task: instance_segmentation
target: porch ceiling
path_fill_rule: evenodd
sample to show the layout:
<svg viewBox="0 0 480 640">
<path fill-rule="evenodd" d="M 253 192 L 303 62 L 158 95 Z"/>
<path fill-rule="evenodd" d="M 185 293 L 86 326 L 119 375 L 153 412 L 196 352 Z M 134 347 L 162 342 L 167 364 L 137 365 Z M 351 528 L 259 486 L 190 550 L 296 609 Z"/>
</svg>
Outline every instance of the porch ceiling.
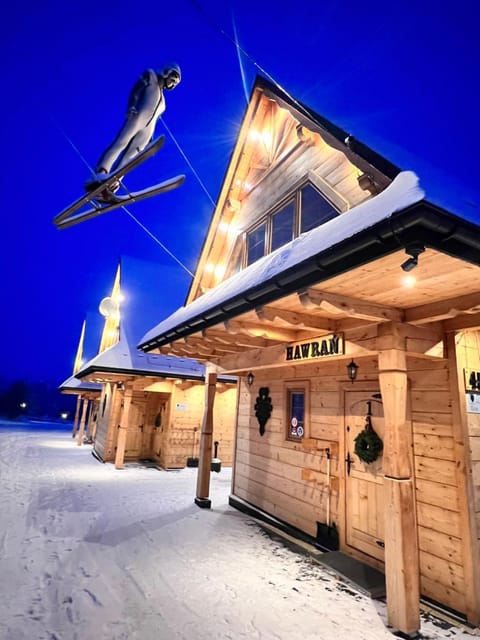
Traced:
<svg viewBox="0 0 480 640">
<path fill-rule="evenodd" d="M 361 330 L 364 336 L 369 328 L 385 322 L 407 323 L 424 329 L 425 334 L 430 327 L 438 336 L 440 330 L 447 331 L 480 325 L 480 267 L 432 249 L 427 249 L 419 256 L 418 266 L 408 275 L 400 268 L 406 257 L 404 251 L 398 251 L 358 267 L 300 291 L 248 311 L 160 347 L 157 352 L 173 355 L 193 357 L 201 361 L 211 361 L 231 371 L 237 371 L 242 367 L 231 364 L 243 353 L 311 339 L 334 333 L 344 333 L 347 338 Z M 415 277 L 415 284 L 405 285 L 406 275 Z"/>
</svg>

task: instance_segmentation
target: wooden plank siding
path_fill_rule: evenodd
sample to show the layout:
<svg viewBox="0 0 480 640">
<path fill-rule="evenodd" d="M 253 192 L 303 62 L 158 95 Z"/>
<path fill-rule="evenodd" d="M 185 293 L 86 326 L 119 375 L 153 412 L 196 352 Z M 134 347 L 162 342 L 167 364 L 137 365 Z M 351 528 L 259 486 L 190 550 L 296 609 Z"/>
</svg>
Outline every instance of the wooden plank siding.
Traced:
<svg viewBox="0 0 480 640">
<path fill-rule="evenodd" d="M 345 363 L 332 362 L 319 364 L 306 364 L 300 367 L 257 372 L 254 384 L 250 389 L 242 382 L 239 398 L 236 444 L 236 461 L 233 488 L 234 494 L 261 509 L 315 537 L 317 533 L 317 522 L 325 523 L 326 519 L 328 495 L 325 448 L 329 447 L 332 453 L 331 468 L 331 520 L 338 523 L 339 509 L 339 433 L 343 425 L 343 397 L 342 388 L 347 382 Z M 309 418 L 303 442 L 288 441 L 286 437 L 286 384 L 292 382 L 299 386 L 304 382 L 308 389 L 308 412 Z M 266 424 L 264 437 L 260 435 L 254 408 L 258 391 L 261 386 L 267 386 L 273 407 L 271 416 Z M 370 376 L 375 377 L 373 365 Z"/>
<path fill-rule="evenodd" d="M 411 401 L 416 492 L 421 592 L 426 596 L 460 611 L 465 611 L 465 581 L 463 568 L 462 537 L 459 508 L 454 439 L 452 420 L 452 403 L 447 361 L 434 362 L 411 358 L 409 362 L 410 397 Z"/>
<path fill-rule="evenodd" d="M 103 461 L 113 461 L 115 457 L 115 449 L 116 445 L 118 421 L 120 414 L 121 407 L 119 398 L 116 392 L 116 385 L 113 383 L 105 383 L 100 400 L 97 419 L 97 428 L 95 438 L 94 448 Z"/>
<path fill-rule="evenodd" d="M 198 457 L 200 437 L 200 428 L 204 414 L 205 388 L 202 382 L 185 382 L 178 385 L 168 383 L 163 391 L 144 391 L 141 387 L 150 383 L 143 378 L 143 386 L 135 382 L 129 414 L 127 429 L 124 457 L 125 461 L 144 459 L 151 459 L 164 468 L 185 468 L 188 457 Z M 115 459 L 119 425 L 122 419 L 122 405 L 124 392 L 117 389 L 115 384 L 106 383 L 99 407 L 94 448 L 104 461 L 109 462 Z M 235 423 L 236 395 L 236 386 L 229 386 L 216 393 L 214 408 L 214 439 L 219 441 L 218 454 L 224 466 L 231 466 L 233 459 L 233 443 Z M 103 412 L 103 400 L 104 394 L 107 398 Z"/>
<path fill-rule="evenodd" d="M 325 522 L 328 496 L 325 447 L 333 450 L 331 505 L 330 510 L 332 521 L 341 524 L 340 468 L 338 459 L 343 455 L 339 448 L 343 440 L 343 392 L 347 385 L 345 363 L 325 363 L 319 364 L 304 364 L 295 368 L 256 371 L 254 384 L 250 389 L 243 381 L 239 394 L 236 454 L 233 494 L 314 537 L 317 532 L 317 522 Z M 462 527 L 459 509 L 457 467 L 452 421 L 452 402 L 447 361 L 408 357 L 408 370 L 410 411 L 412 419 L 415 486 L 418 529 L 420 580 L 422 594 L 461 612 L 465 609 L 465 582 L 462 551 Z M 291 442 L 286 439 L 286 410 L 285 387 L 287 381 L 307 381 L 309 386 L 309 422 L 303 442 Z M 259 433 L 254 407 L 258 391 L 261 386 L 268 387 L 273 409 L 263 437 Z M 362 384 L 374 389 L 378 370 L 375 358 L 359 359 L 359 378 L 351 390 L 362 390 Z M 479 462 L 474 481 L 480 487 L 480 421 L 474 423 L 478 433 L 471 444 L 474 459 Z"/>
<path fill-rule="evenodd" d="M 203 384 L 197 384 L 186 389 L 174 388 L 171 395 L 169 415 L 164 426 L 156 430 L 154 445 L 155 457 L 164 468 L 185 468 L 188 457 L 199 457 L 200 431 L 204 413 L 204 402 L 205 388 Z M 235 403 L 236 389 L 232 387 L 222 393 L 216 393 L 214 404 L 214 426 L 213 439 L 219 442 L 218 454 L 223 466 L 231 466 L 233 459 L 233 440 L 235 417 Z"/>
<path fill-rule="evenodd" d="M 477 537 L 480 541 L 480 414 L 468 413 L 467 411 L 466 416 L 469 441 L 468 443 L 471 457 L 474 507 L 477 525 L 476 527 Z M 476 331 L 465 332 L 456 336 L 457 348 L 457 357 L 462 367 L 465 368 L 480 371 L 480 332 Z M 461 397 L 460 401 L 465 403 L 465 399 Z"/>
</svg>

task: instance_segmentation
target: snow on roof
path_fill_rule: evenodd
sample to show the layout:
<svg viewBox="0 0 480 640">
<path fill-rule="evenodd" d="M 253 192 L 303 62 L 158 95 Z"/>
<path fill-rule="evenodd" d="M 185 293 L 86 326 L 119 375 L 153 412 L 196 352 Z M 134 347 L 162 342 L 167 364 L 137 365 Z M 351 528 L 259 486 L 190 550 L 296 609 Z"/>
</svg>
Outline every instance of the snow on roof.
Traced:
<svg viewBox="0 0 480 640">
<path fill-rule="evenodd" d="M 139 344 L 143 346 L 176 327 L 187 323 L 203 314 L 213 307 L 217 307 L 239 294 L 243 293 L 293 267 L 305 260 L 345 240 L 402 210 L 424 199 L 426 193 L 420 188 L 417 174 L 407 171 L 399 174 L 385 190 L 373 198 L 353 208 L 347 212 L 305 233 L 226 280 L 189 304 L 180 308 L 144 335 Z"/>
<path fill-rule="evenodd" d="M 65 390 L 82 392 L 83 391 L 96 391 L 101 392 L 102 388 L 101 384 L 92 382 L 82 381 L 73 376 L 71 376 L 60 385 L 59 388 L 60 391 Z"/>
<path fill-rule="evenodd" d="M 162 355 L 146 354 L 129 345 L 124 339 L 101 353 L 84 365 L 76 375 L 79 379 L 94 371 L 130 373 L 132 374 L 203 379 L 205 375 L 205 367 L 196 361 L 191 359 Z"/>
</svg>

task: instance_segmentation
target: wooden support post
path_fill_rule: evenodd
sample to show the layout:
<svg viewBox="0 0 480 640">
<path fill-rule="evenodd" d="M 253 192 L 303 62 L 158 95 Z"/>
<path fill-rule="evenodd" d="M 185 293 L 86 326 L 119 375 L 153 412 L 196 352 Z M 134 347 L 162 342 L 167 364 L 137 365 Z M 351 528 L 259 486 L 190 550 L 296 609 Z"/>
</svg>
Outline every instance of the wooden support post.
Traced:
<svg viewBox="0 0 480 640">
<path fill-rule="evenodd" d="M 132 391 L 125 391 L 122 407 L 120 422 L 118 426 L 118 432 L 115 459 L 115 469 L 123 469 L 126 444 L 128 427 L 129 425 L 129 416 L 132 398 Z"/>
<path fill-rule="evenodd" d="M 211 469 L 213 432 L 213 409 L 216 387 L 217 373 L 208 373 L 206 380 L 205 410 L 200 439 L 199 466 L 197 476 L 197 485 L 195 503 L 202 508 L 211 508 L 211 502 L 209 498 L 209 492 Z"/>
<path fill-rule="evenodd" d="M 76 407 L 75 416 L 73 425 L 72 434 L 72 438 L 75 438 L 79 424 L 80 407 L 82 399 L 80 393 L 78 396 L 77 394 Z"/>
<path fill-rule="evenodd" d="M 83 405 L 81 418 L 78 432 L 77 445 L 81 446 L 83 442 L 83 437 L 85 425 L 86 417 L 87 410 L 89 402 L 88 400 L 84 399 L 83 401 Z"/>
<path fill-rule="evenodd" d="M 93 441 L 95 440 L 96 433 L 98 420 L 99 400 L 97 399 L 93 401 L 92 412 L 93 417 L 94 415 L 93 421 L 92 432 L 91 436 Z"/>
<path fill-rule="evenodd" d="M 395 330 L 395 325 L 384 325 L 379 331 L 379 377 L 383 403 L 385 424 L 383 457 L 385 528 L 385 565 L 388 623 L 403 634 L 414 635 L 420 629 L 420 613 L 419 558 L 417 532 L 415 491 L 413 469 L 412 424 L 407 412 L 408 386 L 405 341 Z"/>
</svg>

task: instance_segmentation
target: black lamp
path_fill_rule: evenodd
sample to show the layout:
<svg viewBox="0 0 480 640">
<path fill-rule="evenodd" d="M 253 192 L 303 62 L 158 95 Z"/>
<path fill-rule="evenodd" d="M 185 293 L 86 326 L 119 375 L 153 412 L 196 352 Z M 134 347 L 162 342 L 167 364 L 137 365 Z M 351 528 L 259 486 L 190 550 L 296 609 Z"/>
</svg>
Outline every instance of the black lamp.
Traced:
<svg viewBox="0 0 480 640">
<path fill-rule="evenodd" d="M 425 252 L 425 247 L 419 243 L 413 243 L 405 248 L 405 252 L 411 257 L 401 264 L 401 267 L 404 272 L 408 272 L 412 270 L 417 266 L 418 262 L 418 258 L 419 254 Z"/>
<path fill-rule="evenodd" d="M 357 376 L 358 365 L 355 363 L 353 359 L 352 359 L 350 363 L 347 366 L 347 368 L 348 376 L 352 383 L 352 385 Z"/>
<path fill-rule="evenodd" d="M 253 384 L 254 380 L 254 374 L 251 372 L 250 371 L 247 375 L 247 382 L 248 386 L 251 386 Z"/>
</svg>

